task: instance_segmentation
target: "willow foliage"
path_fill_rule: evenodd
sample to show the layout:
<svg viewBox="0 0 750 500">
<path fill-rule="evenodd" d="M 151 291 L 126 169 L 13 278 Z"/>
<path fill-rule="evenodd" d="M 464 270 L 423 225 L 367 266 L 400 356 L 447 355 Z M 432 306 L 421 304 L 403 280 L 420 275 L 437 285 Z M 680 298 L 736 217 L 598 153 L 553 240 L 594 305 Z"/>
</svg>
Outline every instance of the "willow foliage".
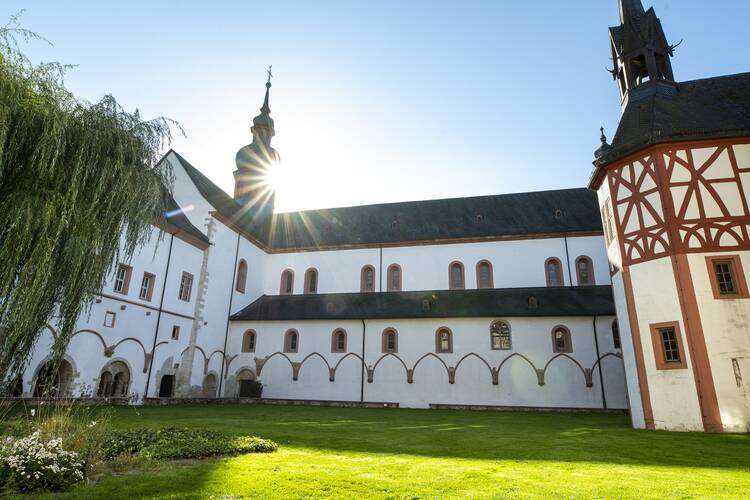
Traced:
<svg viewBox="0 0 750 500">
<path fill-rule="evenodd" d="M 171 140 L 170 119 L 142 121 L 137 111 L 132 114 L 125 112 L 111 95 L 92 105 L 77 99 L 64 87 L 63 76 L 66 68 L 58 64 L 32 65 L 17 48 L 16 39 L 34 37 L 32 33 L 16 28 L 13 22 L 0 30 L 0 327 L 0 383 L 18 374 L 25 368 L 37 340 L 48 322 L 54 324 L 59 334 L 53 348 L 53 359 L 60 360 L 75 329 L 76 321 L 100 289 L 114 262 L 127 259 L 151 235 L 153 222 L 161 217 L 167 207 L 170 176 L 168 169 L 154 168 L 160 151 Z"/>
</svg>

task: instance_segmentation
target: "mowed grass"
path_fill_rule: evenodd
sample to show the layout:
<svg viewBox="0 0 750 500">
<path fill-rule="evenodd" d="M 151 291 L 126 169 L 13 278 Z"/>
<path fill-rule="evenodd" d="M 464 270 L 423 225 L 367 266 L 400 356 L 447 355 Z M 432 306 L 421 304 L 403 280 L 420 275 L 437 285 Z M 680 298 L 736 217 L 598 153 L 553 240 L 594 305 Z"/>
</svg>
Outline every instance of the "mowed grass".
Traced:
<svg viewBox="0 0 750 500">
<path fill-rule="evenodd" d="M 105 476 L 94 484 L 78 487 L 65 496 L 85 498 L 168 497 L 355 497 L 599 497 L 635 498 L 750 497 L 750 436 L 735 434 L 674 433 L 632 430 L 626 415 L 604 414 L 452 411 L 256 405 L 198 405 L 194 406 L 114 407 L 112 422 L 115 427 L 168 426 L 204 427 L 232 434 L 250 434 L 272 439 L 282 445 L 278 453 L 189 462 L 161 463 L 118 476 Z"/>
</svg>

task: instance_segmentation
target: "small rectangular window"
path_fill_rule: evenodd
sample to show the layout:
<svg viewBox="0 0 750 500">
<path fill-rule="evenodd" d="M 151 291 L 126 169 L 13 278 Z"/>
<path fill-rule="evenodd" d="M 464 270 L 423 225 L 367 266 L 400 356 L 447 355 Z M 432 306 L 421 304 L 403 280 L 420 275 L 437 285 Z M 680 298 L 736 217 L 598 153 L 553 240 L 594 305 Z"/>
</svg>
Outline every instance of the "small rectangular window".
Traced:
<svg viewBox="0 0 750 500">
<path fill-rule="evenodd" d="M 155 278 L 154 274 L 144 272 L 140 289 L 139 296 L 141 300 L 151 301 L 152 297 Z"/>
<path fill-rule="evenodd" d="M 191 292 L 193 281 L 193 275 L 189 273 L 183 272 L 180 285 L 179 292 L 179 299 L 185 301 L 190 301 L 191 296 Z"/>
<path fill-rule="evenodd" d="M 104 325 L 106 327 L 113 328 L 115 324 L 116 314 L 116 313 L 109 311 L 105 312 Z"/>
<path fill-rule="evenodd" d="M 716 256 L 707 256 L 706 260 L 712 292 L 715 299 L 741 299 L 750 298 L 741 259 L 739 255 L 725 255 Z"/>
<path fill-rule="evenodd" d="M 681 361 L 679 349 L 677 341 L 675 329 L 672 327 L 659 329 L 663 349 L 665 362 L 672 363 L 678 363 Z"/>
<path fill-rule="evenodd" d="M 171 338 L 174 340 L 179 340 L 180 326 L 174 325 L 172 329 Z"/>
<path fill-rule="evenodd" d="M 132 267 L 123 264 L 119 264 L 115 275 L 115 279 L 113 288 L 114 292 L 127 295 L 128 291 L 132 270 Z"/>
<path fill-rule="evenodd" d="M 683 350 L 680 328 L 678 322 L 668 322 L 664 323 L 651 324 L 650 328 L 652 339 L 652 344 L 655 358 L 656 370 L 683 369 L 687 367 L 684 349 Z"/>
<path fill-rule="evenodd" d="M 714 261 L 714 269 L 719 289 L 720 294 L 737 294 L 738 291 L 735 284 L 735 280 L 733 276 L 732 261 Z"/>
</svg>

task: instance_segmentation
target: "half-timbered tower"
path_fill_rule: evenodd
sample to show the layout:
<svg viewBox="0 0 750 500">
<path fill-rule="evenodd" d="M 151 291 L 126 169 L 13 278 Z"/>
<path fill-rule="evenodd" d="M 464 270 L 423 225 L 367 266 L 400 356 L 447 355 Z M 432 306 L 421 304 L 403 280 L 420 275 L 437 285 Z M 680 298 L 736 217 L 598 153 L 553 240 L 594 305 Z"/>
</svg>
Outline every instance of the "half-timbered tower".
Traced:
<svg viewBox="0 0 750 500">
<path fill-rule="evenodd" d="M 750 269 L 750 73 L 739 74 L 678 83 L 674 80 L 670 60 L 674 48 L 668 44 L 653 8 L 645 12 L 639 0 L 620 0 L 620 25 L 610 29 L 615 78 L 622 98 L 623 114 L 610 146 L 602 134 L 589 187 L 598 193 L 619 323 L 623 333 L 623 346 L 633 424 L 637 427 L 683 430 L 747 431 L 750 424 L 750 396 L 746 381 L 750 376 L 750 297 L 745 269 Z"/>
</svg>

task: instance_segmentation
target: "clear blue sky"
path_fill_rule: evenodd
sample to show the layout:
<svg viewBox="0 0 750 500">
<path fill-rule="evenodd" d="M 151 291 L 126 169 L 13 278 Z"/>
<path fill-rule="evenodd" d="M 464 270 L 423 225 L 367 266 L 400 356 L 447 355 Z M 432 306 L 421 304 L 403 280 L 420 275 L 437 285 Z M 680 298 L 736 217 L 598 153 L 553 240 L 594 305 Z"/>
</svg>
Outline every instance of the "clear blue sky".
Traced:
<svg viewBox="0 0 750 500">
<path fill-rule="evenodd" d="M 277 211 L 585 186 L 602 123 L 611 137 L 620 114 L 617 88 L 605 68 L 610 66 L 607 27 L 618 23 L 617 0 L 431 1 L 256 1 L 220 2 L 190 1 L 64 2 L 49 0 L 4 0 L 0 6 L 0 20 L 26 8 L 21 24 L 53 41 L 54 48 L 35 42 L 25 49 L 32 60 L 55 60 L 79 65 L 67 77 L 68 86 L 79 96 L 93 101 L 110 92 L 129 110 L 138 107 L 144 117 L 163 115 L 178 120 L 188 135 L 172 146 L 231 195 L 235 151 L 250 141 L 250 123 L 261 105 L 266 66 L 273 63 L 274 75 L 271 104 L 277 134 L 274 143 L 282 159 Z M 685 39 L 673 61 L 676 78 L 684 80 L 750 71 L 747 36 L 750 0 L 643 0 L 646 8 L 653 4 L 672 43 Z"/>
</svg>

